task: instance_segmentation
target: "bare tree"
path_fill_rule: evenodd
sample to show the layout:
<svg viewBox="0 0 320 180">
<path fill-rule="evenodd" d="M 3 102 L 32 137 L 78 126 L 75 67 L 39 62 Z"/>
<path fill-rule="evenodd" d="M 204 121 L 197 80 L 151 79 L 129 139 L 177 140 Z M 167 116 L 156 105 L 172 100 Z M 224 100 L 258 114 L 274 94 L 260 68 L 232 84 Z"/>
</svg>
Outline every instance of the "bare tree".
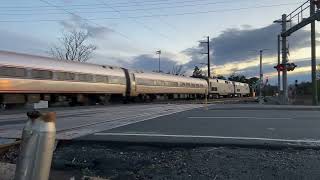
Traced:
<svg viewBox="0 0 320 180">
<path fill-rule="evenodd" d="M 87 40 L 89 36 L 88 32 L 81 30 L 73 30 L 63 34 L 63 37 L 59 39 L 59 44 L 53 46 L 50 51 L 50 54 L 54 57 L 60 60 L 65 60 L 74 61 L 85 62 L 89 60 L 94 50 L 96 50 L 96 46 L 95 46 L 91 44 L 86 44 L 86 40 Z"/>
<path fill-rule="evenodd" d="M 185 71 L 183 71 L 183 67 L 184 66 L 180 65 L 175 66 L 175 65 L 171 68 L 173 69 L 166 74 L 170 74 L 182 76 L 185 74 Z"/>
</svg>

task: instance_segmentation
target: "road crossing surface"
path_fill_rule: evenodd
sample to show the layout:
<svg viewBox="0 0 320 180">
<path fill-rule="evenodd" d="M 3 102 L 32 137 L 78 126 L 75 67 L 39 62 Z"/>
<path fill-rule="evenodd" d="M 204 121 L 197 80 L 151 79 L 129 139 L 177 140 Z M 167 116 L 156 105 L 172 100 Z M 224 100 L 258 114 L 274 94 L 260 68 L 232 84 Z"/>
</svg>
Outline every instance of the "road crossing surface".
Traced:
<svg viewBox="0 0 320 180">
<path fill-rule="evenodd" d="M 150 120 L 95 133 L 81 138 L 87 140 L 116 141 L 127 142 L 172 143 L 176 144 L 180 143 L 223 144 L 266 145 L 266 144 L 279 145 L 320 146 L 320 107 L 296 106 L 276 106 L 252 104 L 251 105 L 235 104 L 213 104 L 207 108 L 199 108 L 156 118 Z"/>
<path fill-rule="evenodd" d="M 58 110 L 57 112 L 57 120 L 56 124 L 57 132 L 57 139 L 64 139 L 64 140 L 77 138 L 86 135 L 119 127 L 126 125 L 143 121 L 155 118 L 196 108 L 202 107 L 204 105 L 196 104 L 184 104 L 180 105 L 170 104 L 148 104 L 144 105 L 121 105 L 84 109 Z M 26 113 L 21 113 L 17 114 L 0 114 L 0 138 L 20 138 L 22 129 L 27 121 Z"/>
</svg>

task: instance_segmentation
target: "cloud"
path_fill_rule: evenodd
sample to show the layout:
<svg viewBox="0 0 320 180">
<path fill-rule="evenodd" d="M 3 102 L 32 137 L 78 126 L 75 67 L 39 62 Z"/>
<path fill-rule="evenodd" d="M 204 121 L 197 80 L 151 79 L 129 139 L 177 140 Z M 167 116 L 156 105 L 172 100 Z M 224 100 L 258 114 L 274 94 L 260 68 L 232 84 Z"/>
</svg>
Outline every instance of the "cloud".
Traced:
<svg viewBox="0 0 320 180">
<path fill-rule="evenodd" d="M 257 56 L 254 50 L 263 49 L 270 49 L 267 51 L 265 51 L 265 55 L 270 56 L 276 55 L 277 51 L 277 36 L 281 30 L 281 26 L 278 24 L 272 24 L 265 27 L 254 29 L 249 28 L 249 26 L 245 26 L 241 29 L 235 28 L 231 28 L 224 31 L 218 36 L 211 39 L 210 45 L 212 50 L 210 53 L 213 58 L 212 62 L 216 65 L 221 65 L 227 63 L 240 61 L 244 61 Z M 290 46 L 290 50 L 293 51 L 300 48 L 309 47 L 310 45 L 310 32 L 305 30 L 301 30 L 294 33 L 289 39 Z M 190 56 L 191 60 L 189 64 L 195 64 L 205 61 L 205 56 L 201 55 L 201 51 L 205 51 L 202 44 L 200 44 L 195 47 L 187 49 L 183 52 Z"/>
<path fill-rule="evenodd" d="M 158 69 L 158 65 L 159 61 L 158 57 L 153 56 L 144 54 L 145 55 L 140 55 L 135 57 L 130 61 L 128 63 L 128 67 L 134 69 L 138 70 L 142 70 L 157 71 Z M 167 57 L 161 57 L 161 71 L 166 72 L 167 72 L 171 71 L 173 67 L 178 65 L 177 61 L 175 61 Z"/>
<path fill-rule="evenodd" d="M 115 31 L 111 29 L 111 28 L 99 26 L 94 26 L 88 23 L 83 19 L 79 16 L 75 15 L 71 15 L 69 19 L 68 20 L 64 20 L 59 22 L 65 29 L 70 30 L 79 29 L 87 31 L 90 37 L 98 39 L 99 38 L 103 38 L 107 35 Z"/>
</svg>

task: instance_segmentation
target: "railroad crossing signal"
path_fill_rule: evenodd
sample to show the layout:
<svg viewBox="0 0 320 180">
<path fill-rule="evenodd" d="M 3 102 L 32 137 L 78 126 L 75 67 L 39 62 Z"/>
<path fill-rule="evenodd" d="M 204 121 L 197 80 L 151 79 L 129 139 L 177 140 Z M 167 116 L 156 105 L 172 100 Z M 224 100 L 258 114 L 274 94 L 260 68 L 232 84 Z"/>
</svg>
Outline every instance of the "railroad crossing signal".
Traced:
<svg viewBox="0 0 320 180">
<path fill-rule="evenodd" d="M 298 66 L 293 63 L 287 63 L 286 65 L 287 71 L 292 71 Z"/>
<path fill-rule="evenodd" d="M 280 64 L 276 66 L 273 67 L 276 69 L 278 70 L 276 71 L 284 71 L 286 69 L 288 71 L 292 71 L 298 66 L 296 64 L 292 63 L 289 63 L 285 64 Z"/>
<path fill-rule="evenodd" d="M 284 64 L 277 64 L 279 65 L 273 67 L 276 69 L 278 70 L 276 71 L 284 71 L 285 69 L 285 68 Z"/>
</svg>

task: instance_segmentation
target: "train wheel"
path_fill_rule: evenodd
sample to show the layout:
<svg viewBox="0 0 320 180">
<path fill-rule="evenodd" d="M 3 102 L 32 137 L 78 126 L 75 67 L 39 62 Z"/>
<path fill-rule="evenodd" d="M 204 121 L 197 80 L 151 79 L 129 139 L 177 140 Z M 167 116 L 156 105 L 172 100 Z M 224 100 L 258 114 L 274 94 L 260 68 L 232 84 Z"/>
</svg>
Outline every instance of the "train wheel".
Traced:
<svg viewBox="0 0 320 180">
<path fill-rule="evenodd" d="M 97 99 L 99 99 L 98 103 L 101 105 L 106 105 L 110 103 L 110 99 L 111 99 L 109 95 L 104 95 L 106 96 L 99 96 L 99 98 Z"/>
<path fill-rule="evenodd" d="M 3 110 L 7 109 L 6 108 L 6 104 L 0 104 L 0 111 Z"/>
</svg>

